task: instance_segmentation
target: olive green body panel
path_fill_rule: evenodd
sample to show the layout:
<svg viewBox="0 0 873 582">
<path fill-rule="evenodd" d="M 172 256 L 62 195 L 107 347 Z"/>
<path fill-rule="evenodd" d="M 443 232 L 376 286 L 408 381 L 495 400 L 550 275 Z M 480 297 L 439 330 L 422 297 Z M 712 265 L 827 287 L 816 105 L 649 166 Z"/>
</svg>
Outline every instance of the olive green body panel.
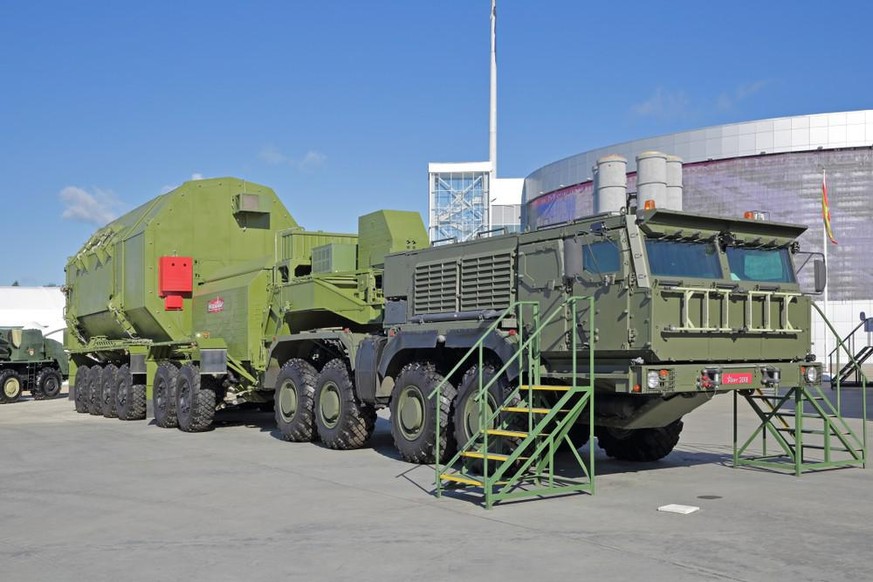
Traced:
<svg viewBox="0 0 873 582">
<path fill-rule="evenodd" d="M 61 344 L 53 339 L 45 338 L 40 330 L 32 329 L 9 328 L 0 328 L 0 368 L 9 367 L 34 366 L 38 367 L 47 366 L 57 368 L 66 379 L 68 375 L 69 367 L 68 357 Z"/>
<path fill-rule="evenodd" d="M 256 259 L 263 260 L 275 254 L 275 232 L 296 227 L 296 223 L 270 188 L 232 178 L 189 181 L 169 193 L 159 196 L 98 230 L 76 255 L 70 258 L 66 267 L 68 345 L 74 347 L 96 336 L 112 339 L 145 338 L 156 342 L 190 340 L 192 333 L 192 293 L 183 294 L 181 310 L 168 310 L 159 294 L 159 257 L 193 257 L 193 288 L 210 279 L 214 273 L 231 266 Z"/>
</svg>

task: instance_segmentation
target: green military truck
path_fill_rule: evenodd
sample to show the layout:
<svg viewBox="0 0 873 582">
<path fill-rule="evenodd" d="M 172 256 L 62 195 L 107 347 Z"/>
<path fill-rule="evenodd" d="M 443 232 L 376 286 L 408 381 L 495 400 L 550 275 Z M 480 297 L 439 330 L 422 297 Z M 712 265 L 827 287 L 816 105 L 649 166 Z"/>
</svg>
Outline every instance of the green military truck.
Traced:
<svg viewBox="0 0 873 582">
<path fill-rule="evenodd" d="M 63 381 L 68 377 L 68 358 L 61 343 L 45 337 L 40 330 L 14 327 L 1 327 L 0 332 L 0 403 L 9 403 L 16 402 L 24 391 L 30 391 L 33 398 L 38 400 L 55 398 L 60 393 Z"/>
</svg>

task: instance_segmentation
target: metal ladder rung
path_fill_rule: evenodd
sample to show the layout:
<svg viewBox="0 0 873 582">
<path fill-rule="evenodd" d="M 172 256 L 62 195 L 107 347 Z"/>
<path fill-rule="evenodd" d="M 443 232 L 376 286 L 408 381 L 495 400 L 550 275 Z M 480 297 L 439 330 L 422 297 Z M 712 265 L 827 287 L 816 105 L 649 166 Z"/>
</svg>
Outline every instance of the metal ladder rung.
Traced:
<svg viewBox="0 0 873 582">
<path fill-rule="evenodd" d="M 844 436 L 849 436 L 853 433 L 847 432 L 830 431 L 826 431 L 819 429 L 802 429 L 800 432 L 804 434 L 824 435 L 829 434 L 835 436 L 839 435 Z M 775 431 L 776 430 L 781 432 L 792 433 L 796 432 L 794 428 L 790 427 L 775 427 Z"/>
<path fill-rule="evenodd" d="M 525 438 L 529 436 L 529 432 L 516 431 L 501 429 L 487 429 L 485 432 L 489 435 L 494 436 L 498 436 L 520 438 Z"/>
<path fill-rule="evenodd" d="M 464 476 L 455 474 L 444 474 L 446 473 L 440 475 L 440 479 L 453 482 L 472 486 L 481 487 L 484 482 L 477 480 Z"/>
<path fill-rule="evenodd" d="M 551 413 L 554 409 L 535 407 L 530 408 L 526 407 L 514 406 L 507 406 L 500 409 L 505 412 L 522 413 L 545 414 Z M 560 409 L 559 412 L 566 413 L 570 411 L 565 409 Z"/>
<path fill-rule="evenodd" d="M 507 454 L 495 453 L 485 453 L 478 451 L 466 451 L 461 453 L 461 456 L 470 458 L 491 460 L 498 461 L 505 461 L 511 456 Z M 528 457 L 519 457 L 519 460 L 526 459 Z"/>
<path fill-rule="evenodd" d="M 864 449 L 849 449 L 842 447 L 836 447 L 832 446 L 828 447 L 830 451 L 835 452 L 852 452 L 861 453 Z M 827 448 L 821 445 L 811 445 L 803 444 L 802 448 L 805 449 L 821 450 L 825 450 Z"/>
<path fill-rule="evenodd" d="M 519 387 L 519 390 L 526 391 L 546 391 L 565 392 L 570 390 L 572 388 L 570 386 L 562 385 L 523 385 Z"/>
<path fill-rule="evenodd" d="M 797 414 L 792 412 L 790 413 L 778 413 L 773 416 L 776 417 L 790 417 L 795 418 L 799 417 L 807 419 L 814 419 L 823 420 L 826 418 L 834 419 L 839 417 L 835 414 L 827 414 L 823 416 L 816 414 Z"/>
</svg>

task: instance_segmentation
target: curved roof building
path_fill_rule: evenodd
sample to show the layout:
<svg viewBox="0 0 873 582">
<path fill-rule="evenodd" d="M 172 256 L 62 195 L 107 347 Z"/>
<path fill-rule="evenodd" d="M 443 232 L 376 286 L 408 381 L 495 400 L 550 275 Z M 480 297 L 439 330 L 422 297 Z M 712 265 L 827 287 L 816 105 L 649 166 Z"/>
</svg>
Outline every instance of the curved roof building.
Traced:
<svg viewBox="0 0 873 582">
<path fill-rule="evenodd" d="M 821 211 L 822 178 L 826 171 L 833 230 L 839 245 L 828 245 L 830 298 L 841 302 L 870 299 L 873 286 L 873 210 L 873 110 L 865 110 L 778 118 L 724 125 L 627 142 L 574 155 L 538 169 L 525 178 L 523 194 L 523 228 L 534 229 L 592 213 L 592 169 L 597 159 L 609 154 L 618 154 L 628 159 L 628 191 L 635 191 L 635 157 L 643 151 L 655 150 L 681 157 L 684 162 L 684 210 L 703 214 L 741 215 L 748 210 L 764 211 L 774 221 L 806 224 L 810 228 L 801 240 L 803 251 L 822 251 L 824 238 Z"/>
</svg>

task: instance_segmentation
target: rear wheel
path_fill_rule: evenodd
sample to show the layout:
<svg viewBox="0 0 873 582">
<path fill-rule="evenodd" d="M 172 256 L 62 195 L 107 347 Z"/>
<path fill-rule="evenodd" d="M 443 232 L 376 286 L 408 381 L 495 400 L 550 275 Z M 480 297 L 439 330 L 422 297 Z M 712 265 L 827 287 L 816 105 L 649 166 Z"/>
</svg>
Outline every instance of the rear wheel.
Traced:
<svg viewBox="0 0 873 582">
<path fill-rule="evenodd" d="M 98 366 L 93 366 L 89 375 L 89 389 L 88 412 L 92 415 L 102 415 L 102 385 L 103 369 Z"/>
<path fill-rule="evenodd" d="M 153 405 L 156 425 L 163 428 L 175 428 L 178 424 L 175 402 L 175 392 L 178 373 L 178 369 L 171 362 L 161 362 L 154 376 L 153 389 Z"/>
<path fill-rule="evenodd" d="M 179 428 L 186 432 L 202 432 L 211 428 L 215 412 L 216 398 L 216 391 L 213 385 L 215 379 L 210 376 L 201 377 L 199 367 L 191 364 L 185 364 L 179 371 L 176 381 L 176 411 Z"/>
<path fill-rule="evenodd" d="M 315 421 L 319 438 L 326 446 L 333 449 L 353 449 L 362 447 L 371 436 L 375 426 L 376 413 L 374 407 L 360 403 L 357 399 L 346 362 L 340 358 L 336 358 L 325 365 L 318 377 L 315 393 Z"/>
<path fill-rule="evenodd" d="M 104 369 L 102 377 L 101 388 L 102 413 L 105 418 L 113 418 L 117 417 L 116 402 L 115 394 L 118 368 L 114 364 L 109 364 Z"/>
<path fill-rule="evenodd" d="M 90 378 L 91 368 L 88 366 L 82 366 L 77 368 L 74 383 L 74 401 L 76 413 L 87 413 L 90 394 Z"/>
<path fill-rule="evenodd" d="M 133 384 L 133 379 L 127 364 L 123 364 L 118 370 L 116 374 L 116 385 L 115 389 L 116 403 L 116 410 L 118 417 L 122 420 L 141 420 L 146 418 L 146 387 L 142 384 Z"/>
<path fill-rule="evenodd" d="M 57 397 L 61 390 L 63 379 L 59 371 L 53 368 L 46 368 L 40 369 L 34 385 L 31 390 L 32 395 L 36 400 L 51 399 Z"/>
<path fill-rule="evenodd" d="M 22 392 L 23 386 L 22 380 L 19 374 L 13 370 L 8 369 L 0 372 L 0 403 L 12 403 L 16 401 L 20 398 Z"/>
<path fill-rule="evenodd" d="M 305 442 L 312 441 L 316 435 L 314 424 L 314 399 L 315 387 L 318 373 L 313 366 L 304 360 L 294 358 L 285 363 L 279 373 L 276 384 L 275 399 L 275 417 L 278 428 L 285 440 L 296 442 Z"/>
<path fill-rule="evenodd" d="M 437 372 L 433 364 L 413 362 L 405 366 L 398 374 L 390 403 L 391 421 L 391 430 L 395 445 L 404 460 L 414 463 L 434 463 L 436 455 L 436 423 L 440 422 L 440 462 L 448 457 L 448 448 L 451 442 L 449 421 L 451 405 L 456 393 L 455 387 L 446 381 L 438 397 L 440 401 L 440 411 L 437 418 L 436 404 L 429 396 L 442 381 L 444 377 Z"/>
<path fill-rule="evenodd" d="M 677 444 L 684 424 L 680 419 L 664 427 L 627 430 L 604 428 L 598 430 L 598 444 L 609 456 L 617 459 L 638 462 L 645 462 L 658 460 L 668 455 Z"/>
</svg>

